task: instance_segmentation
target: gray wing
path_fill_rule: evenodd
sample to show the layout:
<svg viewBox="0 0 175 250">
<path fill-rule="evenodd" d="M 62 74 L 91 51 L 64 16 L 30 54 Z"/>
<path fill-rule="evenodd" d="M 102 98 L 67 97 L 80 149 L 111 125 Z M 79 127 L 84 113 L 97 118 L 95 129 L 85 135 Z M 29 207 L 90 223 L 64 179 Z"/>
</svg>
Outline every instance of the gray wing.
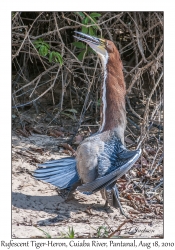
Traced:
<svg viewBox="0 0 175 250">
<path fill-rule="evenodd" d="M 141 150 L 130 151 L 126 149 L 118 138 L 114 137 L 111 140 L 104 144 L 104 150 L 99 154 L 98 159 L 98 167 L 97 165 L 98 172 L 98 176 L 96 179 L 89 183 L 83 184 L 84 185 L 78 187 L 77 190 L 84 193 L 89 194 L 91 194 L 98 191 L 103 188 L 109 185 L 115 181 L 127 172 L 134 164 L 140 156 L 141 152 Z"/>
<path fill-rule="evenodd" d="M 114 170 L 110 173 L 102 177 L 97 178 L 96 180 L 90 183 L 88 183 L 78 187 L 77 190 L 84 193 L 89 194 L 91 194 L 98 191 L 103 188 L 109 185 L 125 174 L 134 164 L 140 156 L 141 152 L 142 151 L 138 150 L 135 152 L 135 156 L 128 161 L 120 167 L 115 170 Z"/>
<path fill-rule="evenodd" d="M 89 139 L 84 140 L 82 144 L 78 147 L 77 152 L 76 160 L 77 162 L 77 170 L 82 183 L 88 183 L 94 181 L 98 176 L 98 158 L 100 154 L 104 151 L 104 142 L 97 137 L 87 138 Z"/>
</svg>

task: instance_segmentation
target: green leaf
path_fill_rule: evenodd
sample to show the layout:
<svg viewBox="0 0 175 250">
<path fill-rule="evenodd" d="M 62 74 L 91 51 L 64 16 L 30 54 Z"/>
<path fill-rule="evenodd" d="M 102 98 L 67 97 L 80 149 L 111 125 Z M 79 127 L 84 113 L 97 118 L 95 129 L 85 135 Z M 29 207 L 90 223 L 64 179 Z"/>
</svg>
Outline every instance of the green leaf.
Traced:
<svg viewBox="0 0 175 250">
<path fill-rule="evenodd" d="M 94 53 L 92 54 L 96 54 L 96 53 L 92 48 L 88 47 L 87 49 L 88 51 Z"/>
<path fill-rule="evenodd" d="M 75 234 L 72 226 L 72 229 L 69 227 L 68 237 L 70 238 L 74 238 Z"/>
<path fill-rule="evenodd" d="M 63 60 L 61 54 L 57 52 L 54 53 L 55 59 L 55 61 L 60 63 L 62 65 L 63 64 Z"/>
<path fill-rule="evenodd" d="M 100 98 L 97 102 L 97 106 L 100 106 L 101 104 L 101 100 Z"/>
<path fill-rule="evenodd" d="M 34 41 L 33 43 L 35 44 L 40 43 L 41 45 L 43 41 L 40 37 L 39 39 Z"/>
<path fill-rule="evenodd" d="M 82 33 L 83 33 L 87 34 L 88 32 L 88 27 L 84 26 L 82 26 Z M 87 18 L 83 19 L 82 24 L 86 24 L 86 19 Z"/>
<path fill-rule="evenodd" d="M 39 45 L 37 44 L 42 45 L 42 43 L 38 41 L 34 41 L 33 44 L 35 45 Z"/>
<path fill-rule="evenodd" d="M 97 23 L 97 20 L 93 16 L 91 22 L 93 24 Z M 93 26 L 93 27 L 97 27 L 97 26 Z M 92 20 L 94 20 L 92 21 Z M 93 21 L 95 21 L 93 22 Z"/>
<path fill-rule="evenodd" d="M 85 18 L 85 14 L 84 16 L 83 12 L 77 12 L 77 14 L 84 18 Z"/>
<path fill-rule="evenodd" d="M 109 234 L 108 229 L 104 226 L 100 226 L 97 230 L 97 237 L 99 238 L 103 238 L 101 237 L 105 238 L 103 237 L 108 237 Z"/>
<path fill-rule="evenodd" d="M 97 23 L 97 20 L 95 18 L 92 17 L 93 21 L 91 20 L 91 24 L 94 24 Z M 98 29 L 98 26 L 94 25 L 94 26 L 92 26 L 93 27 L 93 29 Z M 94 21 L 94 22 L 93 22 Z"/>
<path fill-rule="evenodd" d="M 99 29 L 97 28 L 99 27 L 94 25 L 93 28 L 95 29 Z"/>
<path fill-rule="evenodd" d="M 43 53 L 43 50 L 44 46 L 41 45 L 39 49 L 39 53 L 42 57 Z"/>
<path fill-rule="evenodd" d="M 50 52 L 49 57 L 49 61 L 51 64 L 53 57 L 53 52 Z"/>
<path fill-rule="evenodd" d="M 95 34 L 93 28 L 91 27 L 89 27 L 89 33 L 91 36 L 95 36 L 93 35 Z"/>
<path fill-rule="evenodd" d="M 82 33 L 83 33 L 87 34 L 88 32 L 88 28 L 84 26 L 82 26 Z"/>
<path fill-rule="evenodd" d="M 51 235 L 43 230 L 37 227 L 36 228 L 41 231 L 45 234 L 46 238 L 51 238 Z"/>
<path fill-rule="evenodd" d="M 102 15 L 99 13 L 92 13 L 89 15 L 93 18 L 94 17 L 100 17 Z"/>
<path fill-rule="evenodd" d="M 86 46 L 84 43 L 80 42 L 73 42 L 73 45 L 77 47 L 78 48 L 85 48 Z"/>
<path fill-rule="evenodd" d="M 80 53 L 77 57 L 80 61 L 82 61 L 85 55 L 86 51 L 87 50 L 84 50 L 81 52 Z"/>
<path fill-rule="evenodd" d="M 91 22 L 92 24 L 97 23 L 97 20 L 96 19 L 92 17 L 92 19 Z M 92 20 L 94 20 L 92 21 Z M 93 22 L 94 21 L 94 22 Z"/>
<path fill-rule="evenodd" d="M 91 24 L 94 24 L 97 23 L 97 20 L 95 18 L 92 18 L 93 19 L 93 21 L 91 20 Z M 94 29 L 98 29 L 98 27 L 96 25 L 92 26 Z M 95 21 L 93 22 L 93 21 Z"/>
<path fill-rule="evenodd" d="M 42 40 L 44 39 L 39 38 L 39 39 L 33 42 L 33 43 L 35 46 L 36 47 L 37 45 L 37 48 L 43 45 L 49 49 L 50 47 L 51 46 L 47 43 Z"/>
<path fill-rule="evenodd" d="M 37 43 L 33 45 L 36 47 L 34 48 L 38 48 L 42 45 L 38 43 Z"/>
<path fill-rule="evenodd" d="M 88 24 L 89 20 L 90 20 L 89 17 L 86 17 L 84 20 L 84 24 Z"/>
<path fill-rule="evenodd" d="M 72 119 L 73 120 L 75 120 L 75 117 L 69 114 L 70 113 L 61 112 L 61 115 L 64 115 Z"/>
<path fill-rule="evenodd" d="M 50 46 L 48 43 L 44 42 L 41 44 L 45 45 L 49 50 Z"/>
<path fill-rule="evenodd" d="M 56 62 L 60 63 L 61 66 L 63 63 L 63 59 L 60 53 L 58 52 L 53 51 L 49 53 L 49 60 L 50 64 L 53 60 Z"/>
<path fill-rule="evenodd" d="M 85 21 L 85 17 L 82 21 L 82 24 L 86 24 Z"/>
<path fill-rule="evenodd" d="M 97 25 L 96 27 L 94 24 L 93 28 L 94 30 L 99 29 Z"/>
<path fill-rule="evenodd" d="M 48 50 L 46 46 L 42 45 L 41 45 L 39 49 L 39 54 L 42 56 L 46 56 L 48 54 Z"/>
<path fill-rule="evenodd" d="M 73 109 L 66 109 L 63 111 L 68 111 L 73 113 L 77 113 L 77 110 Z"/>
</svg>

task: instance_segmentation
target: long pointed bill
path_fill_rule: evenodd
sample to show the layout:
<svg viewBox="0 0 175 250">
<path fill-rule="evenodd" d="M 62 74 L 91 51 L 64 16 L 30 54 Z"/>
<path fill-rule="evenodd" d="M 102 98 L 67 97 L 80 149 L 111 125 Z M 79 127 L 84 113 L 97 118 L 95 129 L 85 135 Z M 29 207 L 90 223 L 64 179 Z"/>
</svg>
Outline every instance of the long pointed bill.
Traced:
<svg viewBox="0 0 175 250">
<path fill-rule="evenodd" d="M 81 41 L 85 42 L 96 52 L 102 55 L 105 55 L 106 54 L 105 45 L 105 40 L 103 39 L 97 38 L 86 34 L 79 32 L 75 31 L 73 31 L 79 35 L 80 36 L 73 36 L 76 38 Z"/>
</svg>

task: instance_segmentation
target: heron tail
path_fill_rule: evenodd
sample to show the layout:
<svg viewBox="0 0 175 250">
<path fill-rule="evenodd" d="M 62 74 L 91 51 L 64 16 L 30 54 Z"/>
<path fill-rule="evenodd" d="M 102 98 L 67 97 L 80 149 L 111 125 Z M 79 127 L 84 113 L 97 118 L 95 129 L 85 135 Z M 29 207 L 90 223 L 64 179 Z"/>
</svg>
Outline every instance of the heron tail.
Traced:
<svg viewBox="0 0 175 250">
<path fill-rule="evenodd" d="M 71 188 L 75 183 L 79 181 L 79 178 L 78 173 L 76 167 L 76 159 L 73 157 L 68 157 L 60 159 L 51 161 L 49 161 L 39 165 L 39 168 L 34 171 L 33 175 L 36 179 L 44 181 L 49 183 L 59 188 L 60 189 Z"/>
</svg>

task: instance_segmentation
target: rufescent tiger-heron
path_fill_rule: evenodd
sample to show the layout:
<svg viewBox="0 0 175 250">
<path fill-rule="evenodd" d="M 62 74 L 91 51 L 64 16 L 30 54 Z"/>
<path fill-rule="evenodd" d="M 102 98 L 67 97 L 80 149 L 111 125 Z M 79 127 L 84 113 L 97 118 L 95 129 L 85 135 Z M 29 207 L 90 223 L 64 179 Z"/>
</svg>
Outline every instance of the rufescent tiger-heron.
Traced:
<svg viewBox="0 0 175 250">
<path fill-rule="evenodd" d="M 101 125 L 97 133 L 85 139 L 78 147 L 76 153 L 76 157 L 69 157 L 47 162 L 39 165 L 39 168 L 34 173 L 35 178 L 53 184 L 63 193 L 68 195 L 70 191 L 77 190 L 85 194 L 90 195 L 100 190 L 103 198 L 106 200 L 106 205 L 120 208 L 121 213 L 125 215 L 120 203 L 118 189 L 116 183 L 117 179 L 124 175 L 134 164 L 142 153 L 140 149 L 133 151 L 127 150 L 124 144 L 124 133 L 126 126 L 125 94 L 126 92 L 125 83 L 122 68 L 122 64 L 118 50 L 112 41 L 107 40 L 94 37 L 80 32 L 75 33 L 79 36 L 75 36 L 77 39 L 86 43 L 98 54 L 101 60 L 103 69 L 102 94 L 101 119 Z"/>
</svg>

